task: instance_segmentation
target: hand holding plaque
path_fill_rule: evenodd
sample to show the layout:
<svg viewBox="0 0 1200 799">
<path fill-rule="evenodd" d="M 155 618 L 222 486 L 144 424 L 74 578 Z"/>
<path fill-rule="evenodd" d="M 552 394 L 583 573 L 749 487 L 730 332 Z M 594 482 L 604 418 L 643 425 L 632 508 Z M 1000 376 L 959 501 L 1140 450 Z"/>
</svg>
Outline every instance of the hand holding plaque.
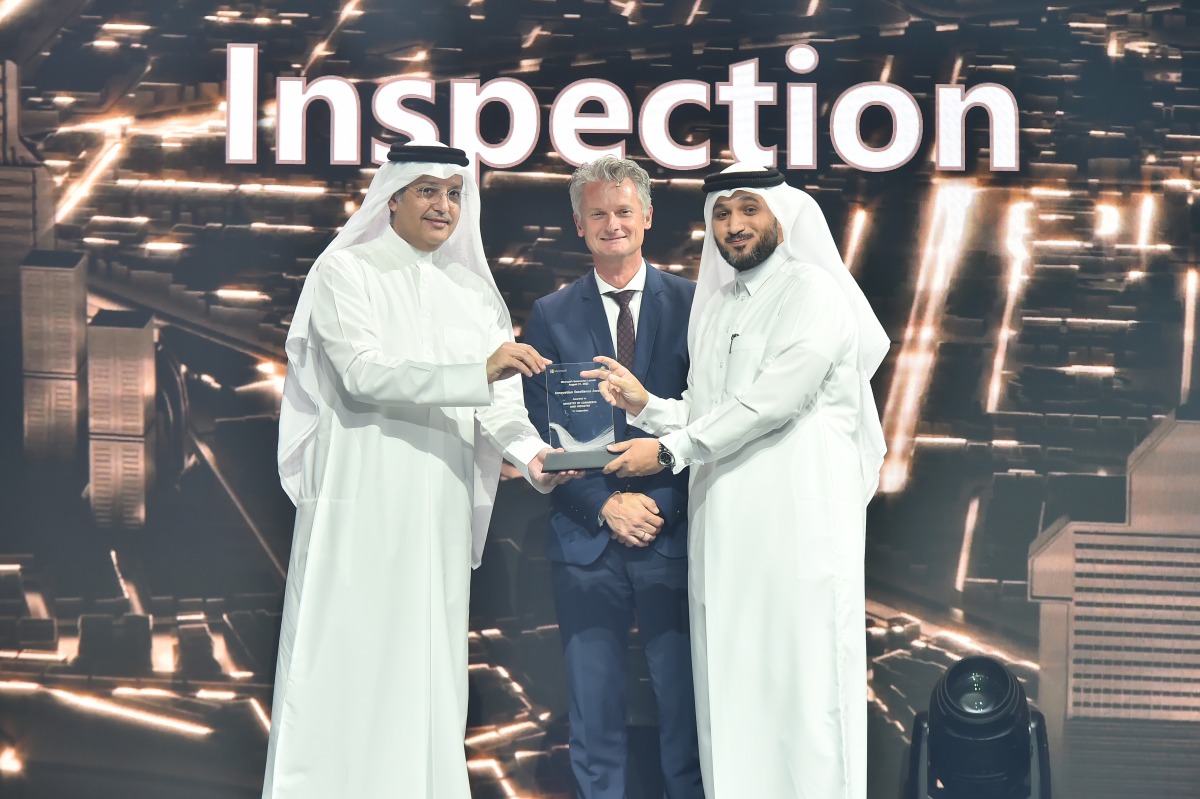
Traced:
<svg viewBox="0 0 1200 799">
<path fill-rule="evenodd" d="M 547 404 L 550 442 L 565 451 L 546 454 L 544 471 L 601 469 L 617 456 L 607 450 L 607 446 L 615 441 L 615 424 L 613 410 L 601 394 L 599 381 L 593 377 L 584 377 L 581 373 L 597 368 L 593 362 L 553 364 L 546 367 Z"/>
<path fill-rule="evenodd" d="M 650 395 L 631 371 L 614 359 L 603 356 L 597 356 L 593 360 L 599 364 L 588 371 L 582 372 L 581 376 L 601 380 L 601 393 L 605 400 L 618 409 L 623 410 L 631 417 L 640 415 L 648 403 Z"/>
</svg>

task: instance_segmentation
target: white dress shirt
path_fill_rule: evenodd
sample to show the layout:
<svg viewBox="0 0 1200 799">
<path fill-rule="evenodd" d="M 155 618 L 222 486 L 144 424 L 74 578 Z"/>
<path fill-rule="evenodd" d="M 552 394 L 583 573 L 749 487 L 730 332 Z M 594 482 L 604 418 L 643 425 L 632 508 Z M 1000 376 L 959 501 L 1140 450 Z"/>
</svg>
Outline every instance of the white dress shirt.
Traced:
<svg viewBox="0 0 1200 799">
<path fill-rule="evenodd" d="M 638 328 L 641 301 L 646 279 L 647 263 L 643 261 L 637 272 L 623 289 L 611 285 L 602 279 L 597 271 L 593 270 L 598 289 L 603 299 L 603 305 L 607 319 L 611 340 L 615 348 L 617 339 L 617 324 L 620 307 L 615 298 L 603 296 L 608 292 L 631 290 L 635 292 L 629 304 L 629 308 L 632 315 L 635 334 Z"/>
</svg>

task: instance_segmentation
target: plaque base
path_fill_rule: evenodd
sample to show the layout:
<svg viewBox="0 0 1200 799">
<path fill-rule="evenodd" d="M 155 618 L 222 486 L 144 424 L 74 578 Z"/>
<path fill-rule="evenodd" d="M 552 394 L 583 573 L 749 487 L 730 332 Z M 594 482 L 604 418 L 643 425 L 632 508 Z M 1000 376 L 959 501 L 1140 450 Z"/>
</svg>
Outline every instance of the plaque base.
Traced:
<svg viewBox="0 0 1200 799">
<path fill-rule="evenodd" d="M 601 448 L 601 450 L 586 450 L 551 452 L 547 454 L 544 462 L 543 471 L 550 472 L 573 470 L 589 470 L 602 469 L 617 457 L 619 453 L 613 453 Z"/>
</svg>

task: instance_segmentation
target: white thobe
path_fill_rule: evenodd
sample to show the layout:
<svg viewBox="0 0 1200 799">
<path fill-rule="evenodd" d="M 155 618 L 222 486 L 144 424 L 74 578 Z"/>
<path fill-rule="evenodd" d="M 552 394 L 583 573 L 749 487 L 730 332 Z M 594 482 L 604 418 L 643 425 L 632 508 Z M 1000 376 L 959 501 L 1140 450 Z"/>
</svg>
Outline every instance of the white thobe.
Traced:
<svg viewBox="0 0 1200 799">
<path fill-rule="evenodd" d="M 264 797 L 275 799 L 470 799 L 463 741 L 467 710 L 467 648 L 475 426 L 521 469 L 544 446 L 525 415 L 519 377 L 487 384 L 485 358 L 511 335 L 498 297 L 476 276 L 457 264 L 439 265 L 387 229 L 381 238 L 333 253 L 316 273 L 310 331 L 320 363 L 318 374 L 321 398 L 315 442 L 305 449 L 279 651 Z"/>
<path fill-rule="evenodd" d="M 866 789 L 866 661 L 864 625 L 864 489 L 857 442 L 860 395 L 857 330 L 851 310 L 833 277 L 816 266 L 786 259 L 778 252 L 765 263 L 741 275 L 711 301 L 702 314 L 692 350 L 688 389 L 681 400 L 653 399 L 633 423 L 654 434 L 675 454 L 677 470 L 690 465 L 689 518 L 689 598 L 701 766 L 707 799 L 865 799 Z"/>
</svg>

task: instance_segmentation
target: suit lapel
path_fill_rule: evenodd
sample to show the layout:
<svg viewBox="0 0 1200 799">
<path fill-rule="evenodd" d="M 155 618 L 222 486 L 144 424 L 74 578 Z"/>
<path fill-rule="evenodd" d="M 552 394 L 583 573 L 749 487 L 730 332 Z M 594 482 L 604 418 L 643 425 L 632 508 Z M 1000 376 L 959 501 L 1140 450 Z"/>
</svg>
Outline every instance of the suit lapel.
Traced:
<svg viewBox="0 0 1200 799">
<path fill-rule="evenodd" d="M 647 263 L 645 285 L 642 295 L 637 327 L 633 368 L 633 374 L 645 385 L 662 310 L 660 293 L 664 290 L 662 278 L 657 269 Z"/>
<path fill-rule="evenodd" d="M 593 271 L 589 272 L 581 280 L 580 288 L 583 307 L 584 320 L 590 332 L 597 353 L 615 359 L 615 346 L 608 325 L 607 317 L 603 305 L 603 300 L 599 293 Z"/>
</svg>

